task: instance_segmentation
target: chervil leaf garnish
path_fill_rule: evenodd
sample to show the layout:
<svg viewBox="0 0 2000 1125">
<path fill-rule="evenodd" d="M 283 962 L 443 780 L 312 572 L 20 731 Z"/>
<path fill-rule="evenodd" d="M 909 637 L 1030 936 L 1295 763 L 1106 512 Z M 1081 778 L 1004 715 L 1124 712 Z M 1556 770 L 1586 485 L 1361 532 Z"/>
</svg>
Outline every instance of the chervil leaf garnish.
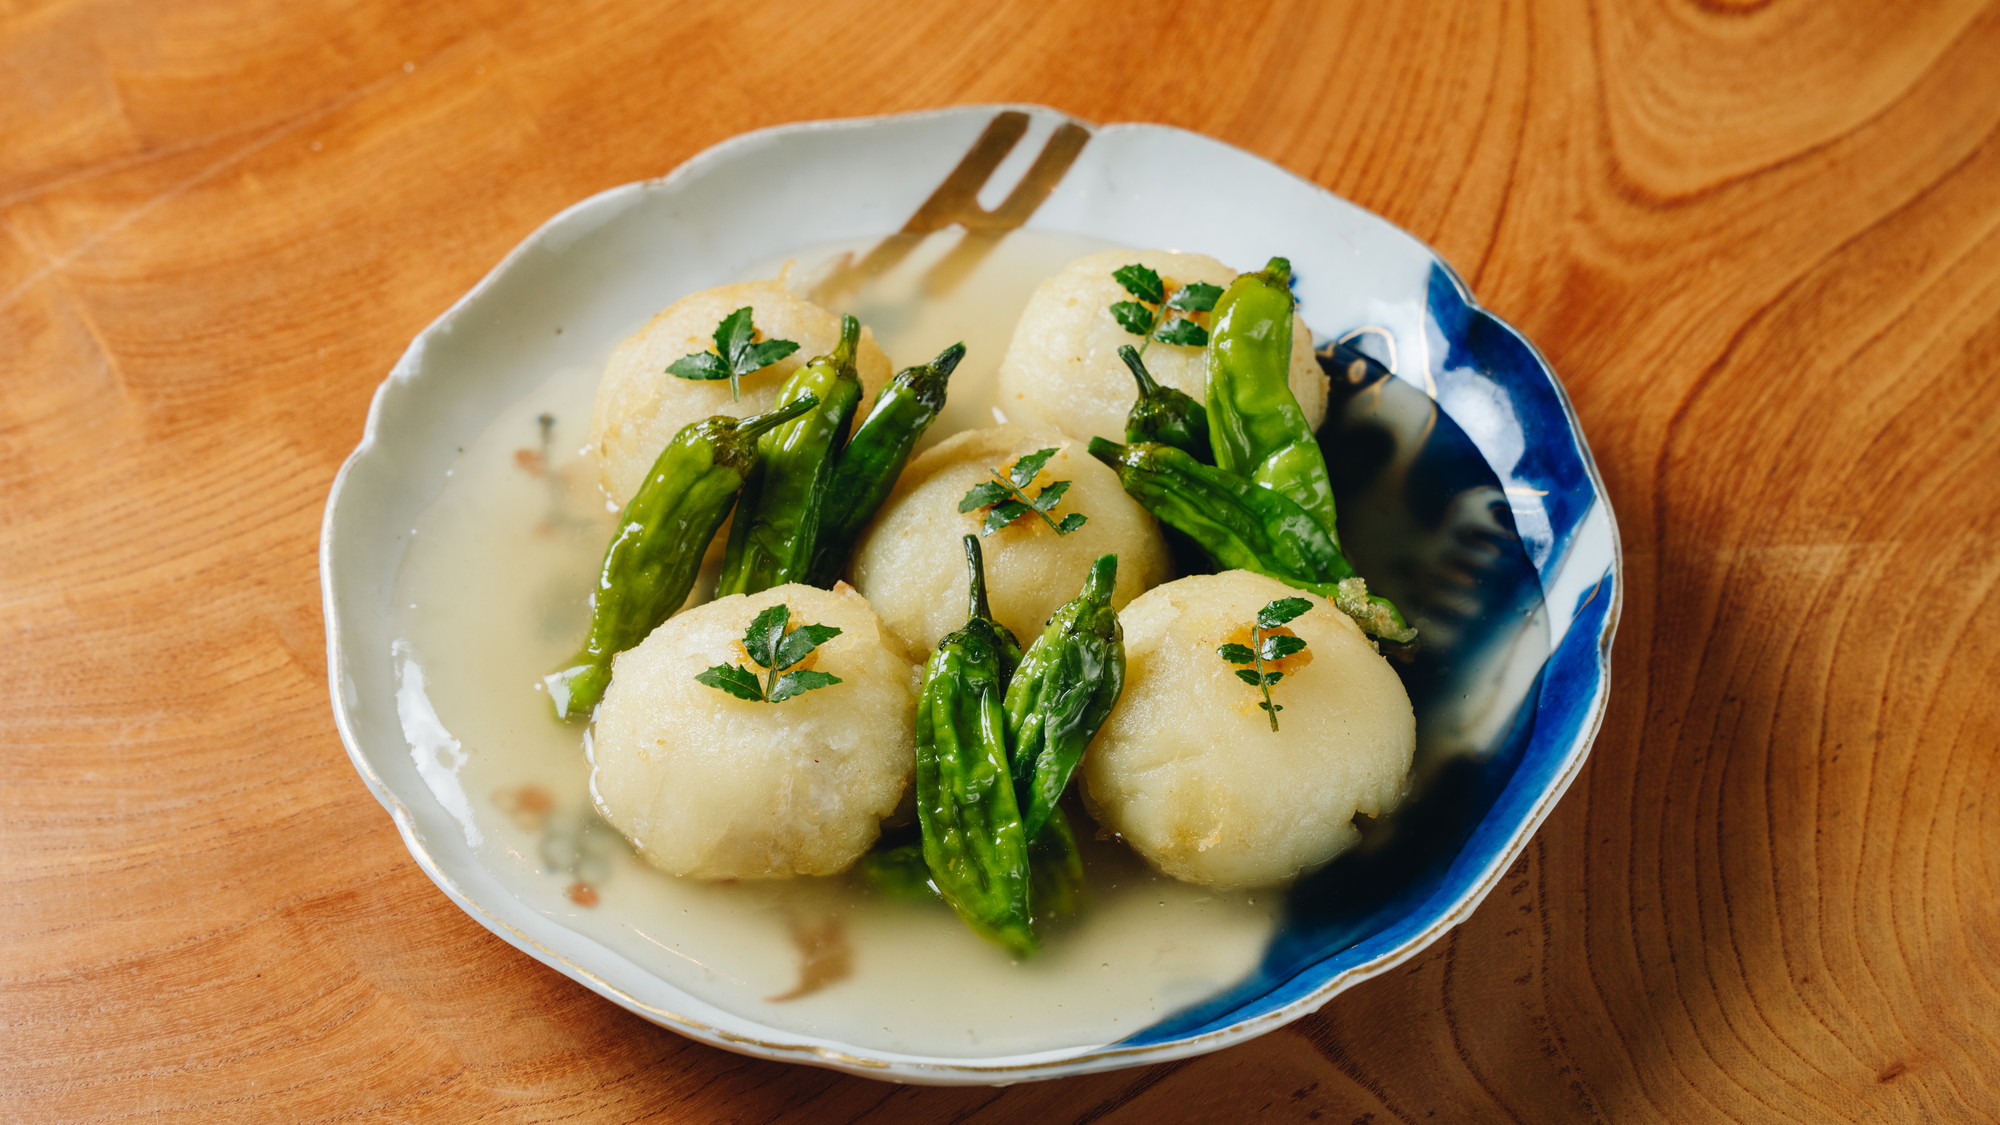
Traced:
<svg viewBox="0 0 2000 1125">
<path fill-rule="evenodd" d="M 1190 320 L 1184 319 L 1174 319 L 1161 326 L 1151 337 L 1161 342 L 1182 346 L 1205 346 L 1209 341 L 1209 335 L 1206 329 Z"/>
<path fill-rule="evenodd" d="M 996 504 L 1008 498 L 1008 491 L 1004 485 L 996 481 L 989 481 L 973 486 L 961 500 L 958 511 L 966 512 Z"/>
<path fill-rule="evenodd" d="M 1121 301 L 1110 306 L 1110 312 L 1129 333 L 1146 337 L 1152 331 L 1157 315 L 1146 306 L 1134 301 Z"/>
<path fill-rule="evenodd" d="M 1145 266 L 1135 263 L 1126 265 L 1114 271 L 1113 276 L 1125 290 L 1146 304 L 1155 305 L 1162 303 L 1166 296 L 1163 281 L 1157 272 Z"/>
<path fill-rule="evenodd" d="M 1313 604 L 1304 598 L 1293 597 L 1273 600 L 1259 610 L 1251 629 L 1251 644 L 1224 643 L 1216 651 L 1229 664 L 1252 666 L 1234 669 L 1234 675 L 1245 683 L 1260 690 L 1263 700 L 1257 705 L 1268 713 L 1272 731 L 1278 731 L 1277 713 L 1284 708 L 1271 699 L 1270 688 L 1284 678 L 1285 673 L 1266 669 L 1266 665 L 1306 650 L 1307 643 L 1304 639 L 1288 633 L 1273 632 L 1311 609 Z"/>
<path fill-rule="evenodd" d="M 735 310 L 722 319 L 713 334 L 714 350 L 694 353 L 677 360 L 667 368 L 667 372 L 681 378 L 706 381 L 729 379 L 733 401 L 739 397 L 740 378 L 777 362 L 791 355 L 800 346 L 794 341 L 778 339 L 756 341 L 751 306 Z"/>
<path fill-rule="evenodd" d="M 1275 683 L 1282 678 L 1282 673 L 1264 673 L 1248 669 L 1238 669 L 1234 672 L 1238 678 L 1253 686 L 1263 686 Z M 1259 704 L 1269 709 L 1270 704 Z M 1282 706 L 1275 708 L 1282 710 Z M 1265 697 L 1268 701 L 1268 692 Z"/>
<path fill-rule="evenodd" d="M 1281 660 L 1306 648 L 1306 642 L 1301 638 L 1289 635 L 1267 635 L 1257 651 L 1262 660 L 1274 661 Z"/>
<path fill-rule="evenodd" d="M 1273 600 L 1260 610 L 1258 616 L 1258 627 L 1265 629 L 1273 629 L 1283 625 L 1311 610 L 1311 604 L 1307 599 L 1296 597 Z"/>
<path fill-rule="evenodd" d="M 768 668 L 777 663 L 777 646 L 784 636 L 789 617 L 789 607 L 781 603 L 767 608 L 759 613 L 745 632 L 742 645 L 750 659 L 757 664 Z"/>
<path fill-rule="evenodd" d="M 1050 447 L 1022 456 L 1004 474 L 998 469 L 988 469 L 994 479 L 974 485 L 961 499 L 958 510 L 963 513 L 987 508 L 980 534 L 987 535 L 1031 513 L 1036 515 L 1061 537 L 1075 531 L 1087 522 L 1087 516 L 1072 511 L 1058 522 L 1048 515 L 1069 489 L 1071 482 L 1066 480 L 1053 481 L 1031 497 L 1024 491 L 1058 449 Z"/>
<path fill-rule="evenodd" d="M 842 632 L 839 628 L 818 624 L 803 625 L 788 632 L 789 608 L 781 603 L 761 611 L 746 630 L 741 645 L 752 663 L 765 669 L 762 679 L 753 669 L 727 664 L 713 666 L 693 677 L 699 682 L 745 700 L 780 703 L 803 692 L 843 682 L 836 675 L 812 670 L 789 670 Z"/>
<path fill-rule="evenodd" d="M 1040 491 L 1034 500 L 1032 506 L 1039 511 L 1046 512 L 1053 509 L 1070 487 L 1071 482 L 1067 480 L 1059 480 L 1053 482 Z"/>
<path fill-rule="evenodd" d="M 1190 283 L 1181 287 L 1167 302 L 1168 307 L 1190 311 L 1208 312 L 1213 310 L 1215 304 L 1222 294 L 1222 287 L 1205 283 Z"/>
<path fill-rule="evenodd" d="M 773 703 L 781 702 L 806 691 L 841 683 L 840 679 L 830 674 L 813 670 L 803 670 L 785 673 L 777 679 L 766 698 Z"/>
<path fill-rule="evenodd" d="M 776 667 L 789 668 L 803 660 L 820 645 L 842 634 L 839 628 L 818 624 L 802 625 L 784 636 L 777 649 Z"/>
<path fill-rule="evenodd" d="M 717 665 L 697 674 L 694 678 L 699 682 L 724 691 L 739 698 L 751 701 L 763 700 L 760 683 L 756 675 L 748 670 L 736 665 Z"/>
<path fill-rule="evenodd" d="M 1009 525 L 1029 512 L 1029 507 L 1018 500 L 1010 499 L 994 506 L 990 509 L 982 525 L 981 534 L 986 535 Z"/>
<path fill-rule="evenodd" d="M 1008 469 L 1007 478 L 1017 487 L 1025 487 L 1031 483 L 1057 450 L 1052 446 L 1021 457 Z"/>
<path fill-rule="evenodd" d="M 750 344 L 744 353 L 748 358 L 745 364 L 745 374 L 778 362 L 795 352 L 799 346 L 795 341 L 773 339 Z"/>
<path fill-rule="evenodd" d="M 731 378 L 730 367 L 714 352 L 701 352 L 685 356 L 668 367 L 668 372 L 678 377 L 691 380 L 708 381 Z"/>
<path fill-rule="evenodd" d="M 1110 313 L 1128 333 L 1142 337 L 1140 355 L 1154 341 L 1180 346 L 1201 347 L 1210 343 L 1207 328 L 1191 319 L 1191 314 L 1210 313 L 1223 291 L 1219 286 L 1199 282 L 1178 286 L 1169 295 L 1166 282 L 1152 269 L 1134 262 L 1113 271 L 1113 277 L 1135 300 L 1117 302 L 1109 307 Z"/>
</svg>

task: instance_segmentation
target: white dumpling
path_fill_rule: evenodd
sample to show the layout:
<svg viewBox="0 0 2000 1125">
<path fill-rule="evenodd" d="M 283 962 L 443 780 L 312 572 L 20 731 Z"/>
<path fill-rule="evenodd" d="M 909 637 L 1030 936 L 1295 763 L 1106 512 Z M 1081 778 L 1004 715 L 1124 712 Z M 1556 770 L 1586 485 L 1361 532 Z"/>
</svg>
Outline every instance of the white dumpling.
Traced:
<svg viewBox="0 0 2000 1125">
<path fill-rule="evenodd" d="M 981 539 L 990 606 L 995 618 L 1029 645 L 1055 610 L 1077 595 L 1095 558 L 1110 552 L 1120 560 L 1112 604 L 1121 606 L 1166 577 L 1170 559 L 1155 519 L 1125 493 L 1114 471 L 1089 455 L 1083 443 L 1054 430 L 1007 425 L 960 432 L 917 457 L 907 468 L 855 551 L 850 578 L 913 655 L 921 658 L 966 621 L 968 582 L 961 537 L 980 531 L 985 512 L 957 510 L 969 490 L 1026 455 L 1051 446 L 1057 450 L 1026 490 L 1032 496 L 1055 480 L 1072 482 L 1050 516 L 1056 523 L 1072 512 L 1087 516 L 1084 526 L 1061 537 L 1032 514 Z"/>
<path fill-rule="evenodd" d="M 655 866 L 676 875 L 713 879 L 747 879 L 839 873 L 870 848 L 911 782 L 915 762 L 913 667 L 885 637 L 869 604 L 849 586 L 830 591 L 787 584 L 752 595 L 732 595 L 675 615 L 614 662 L 614 677 L 596 713 L 591 746 L 592 788 L 599 810 Z M 742 648 L 742 634 L 760 611 L 782 602 L 790 611 L 790 625 L 823 624 L 842 629 L 800 666 L 833 674 L 843 681 L 775 703 L 743 700 L 695 680 L 696 675 L 717 664 L 735 664 L 759 671 Z"/>
<path fill-rule="evenodd" d="M 1009 421 L 1050 425 L 1080 437 L 1102 436 L 1123 441 L 1125 419 L 1138 393 L 1133 376 L 1117 355 L 1119 346 L 1141 342 L 1110 314 L 1110 305 L 1132 298 L 1111 275 L 1125 264 L 1138 263 L 1159 272 L 1168 289 L 1195 281 L 1226 287 L 1238 274 L 1216 259 L 1199 254 L 1123 249 L 1099 252 L 1075 260 L 1042 283 L 1029 298 L 999 368 L 995 404 Z M 1310 330 L 1295 316 L 1289 382 L 1309 422 L 1316 428 L 1325 416 L 1328 382 L 1314 355 Z M 1203 401 L 1206 384 L 1206 349 L 1155 342 L 1145 350 L 1144 363 L 1157 380 Z"/>
<path fill-rule="evenodd" d="M 597 391 L 590 438 L 606 496 L 621 505 L 630 499 L 666 444 L 686 425 L 716 415 L 743 417 L 770 410 L 784 381 L 805 362 L 831 351 L 839 339 L 840 317 L 792 293 L 776 279 L 726 285 L 696 292 L 675 302 L 616 348 Z M 686 355 L 714 348 L 713 335 L 720 321 L 735 309 L 750 306 L 754 325 L 762 339 L 790 339 L 800 346 L 791 356 L 740 379 L 740 399 L 732 400 L 728 380 L 692 381 L 668 374 L 666 368 Z M 865 326 L 857 350 L 856 367 L 864 388 L 858 418 L 892 374 L 891 363 Z"/>
<path fill-rule="evenodd" d="M 1333 857 L 1357 841 L 1356 815 L 1379 816 L 1401 803 L 1414 750 L 1414 716 L 1402 682 L 1350 618 L 1325 601 L 1258 574 L 1242 571 L 1187 577 L 1151 590 L 1121 611 L 1128 665 L 1123 694 L 1083 761 L 1084 796 L 1092 814 L 1164 873 L 1185 881 L 1228 887 L 1279 885 Z M 1258 689 L 1240 680 L 1216 650 L 1225 643 L 1249 644 L 1253 618 L 1270 600 L 1304 596 L 1314 607 L 1287 627 L 1308 643 L 1305 652 L 1280 663 L 1283 679 L 1271 688 L 1280 730 L 1273 732 Z"/>
</svg>

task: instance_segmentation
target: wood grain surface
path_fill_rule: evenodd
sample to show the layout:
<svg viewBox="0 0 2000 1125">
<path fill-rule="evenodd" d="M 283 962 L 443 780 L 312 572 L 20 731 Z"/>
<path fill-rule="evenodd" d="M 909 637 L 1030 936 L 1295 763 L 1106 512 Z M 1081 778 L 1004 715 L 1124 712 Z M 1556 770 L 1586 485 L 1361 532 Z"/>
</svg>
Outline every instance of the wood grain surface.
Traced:
<svg viewBox="0 0 2000 1125">
<path fill-rule="evenodd" d="M 1134 4 L 571 3 L 207 0 L 0 0 L 0 915 L 0 1119 L 952 1122 L 2000 1121 L 2000 495 L 2000 5 L 1811 0 Z M 1567 383 L 1618 508 L 1630 576 L 1609 713 L 1587 770 L 1503 884 L 1468 923 L 1409 964 L 1259 1041 L 1179 1064 L 999 1090 L 905 1088 L 725 1054 L 646 1024 L 517 953 L 456 910 L 416 868 L 346 760 L 329 716 L 315 555 L 323 500 L 377 383 L 409 340 L 545 217 L 594 191 L 657 174 L 737 131 L 795 120 L 997 100 L 1041 101 L 1088 119 L 1172 122 L 1258 152 L 1409 228 L 1455 263 L 1482 299 L 1539 343 Z"/>
</svg>

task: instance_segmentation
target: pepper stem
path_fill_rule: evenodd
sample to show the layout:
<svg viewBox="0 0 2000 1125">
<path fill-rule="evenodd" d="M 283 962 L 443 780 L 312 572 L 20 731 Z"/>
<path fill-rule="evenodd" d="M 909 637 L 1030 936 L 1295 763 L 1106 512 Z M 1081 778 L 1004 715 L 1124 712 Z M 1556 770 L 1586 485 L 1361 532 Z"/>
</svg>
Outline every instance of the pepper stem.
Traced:
<svg viewBox="0 0 2000 1125">
<path fill-rule="evenodd" d="M 839 340 L 829 357 L 837 368 L 850 370 L 854 365 L 861 325 L 857 318 L 851 315 L 847 315 L 842 318 L 841 332 Z"/>
<path fill-rule="evenodd" d="M 1288 288 L 1292 278 L 1291 264 L 1287 258 L 1281 257 L 1272 257 L 1261 272 L 1274 284 Z"/>
<path fill-rule="evenodd" d="M 940 378 L 948 378 L 966 354 L 966 346 L 961 342 L 948 346 L 926 365 Z"/>
<path fill-rule="evenodd" d="M 1095 559 L 1079 598 L 1108 604 L 1115 586 L 1117 571 L 1117 555 L 1107 553 Z"/>
<path fill-rule="evenodd" d="M 764 413 L 735 421 L 735 431 L 739 438 L 748 439 L 753 438 L 808 413 L 820 403 L 817 397 L 808 392 L 793 400 Z"/>
<path fill-rule="evenodd" d="M 1132 447 L 1101 437 L 1093 437 L 1088 444 L 1088 452 L 1103 463 L 1115 469 L 1130 467 L 1132 456 Z"/>
<path fill-rule="evenodd" d="M 978 536 L 968 533 L 963 539 L 968 572 L 969 592 L 969 618 L 991 619 L 983 568 L 983 555 Z"/>
<path fill-rule="evenodd" d="M 1122 345 L 1118 350 L 1118 354 L 1131 371 L 1137 381 L 1142 399 L 1156 395 L 1159 389 L 1159 385 L 1143 364 L 1139 351 L 1130 345 Z"/>
</svg>

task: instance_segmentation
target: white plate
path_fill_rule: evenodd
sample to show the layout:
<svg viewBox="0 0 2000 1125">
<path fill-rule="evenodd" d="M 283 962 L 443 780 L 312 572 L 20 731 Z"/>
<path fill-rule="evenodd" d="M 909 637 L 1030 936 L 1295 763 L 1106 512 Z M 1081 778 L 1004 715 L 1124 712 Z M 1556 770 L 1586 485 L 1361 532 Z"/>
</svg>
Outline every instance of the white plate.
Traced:
<svg viewBox="0 0 2000 1125">
<path fill-rule="evenodd" d="M 665 178 L 608 190 L 553 217 L 415 340 L 375 395 L 365 434 L 330 493 L 320 554 L 335 717 L 356 769 L 390 813 L 419 866 L 467 913 L 513 945 L 630 1010 L 689 1036 L 740 1052 L 917 1083 L 1002 1083 L 1161 1061 L 1220 1048 L 1298 1018 L 1341 989 L 1403 961 L 1472 911 L 1577 772 L 1602 712 L 1620 588 L 1615 523 L 1559 383 L 1525 340 L 1476 305 L 1431 250 L 1390 224 L 1262 160 L 1206 137 L 1152 124 L 1097 126 L 1028 227 L 1086 233 L 1118 244 L 1193 249 L 1242 267 L 1282 253 L 1294 261 L 1303 315 L 1328 336 L 1373 335 L 1370 352 L 1396 368 L 1387 398 L 1436 412 L 1490 480 L 1465 494 L 1490 497 L 1518 540 L 1517 598 L 1489 599 L 1454 635 L 1447 620 L 1437 630 L 1492 679 L 1506 706 L 1494 716 L 1430 715 L 1439 770 L 1476 799 L 1439 815 L 1449 840 L 1422 871 L 1382 884 L 1368 911 L 1330 917 L 1302 885 L 1257 969 L 1201 1004 L 1105 1041 L 990 1054 L 899 1052 L 787 1030 L 752 1008 L 707 1002 L 545 905 L 513 869 L 490 861 L 433 784 L 438 750 L 399 716 L 392 597 L 409 538 L 461 448 L 551 373 L 589 363 L 671 301 L 806 247 L 898 231 L 1001 113 L 1026 114 L 1026 137 L 994 171 L 979 199 L 993 208 L 1067 117 L 1031 107 L 965 107 L 896 117 L 799 124 L 743 135 L 699 155 Z M 1335 389 L 1350 422 L 1396 428 L 1391 417 Z"/>
</svg>

